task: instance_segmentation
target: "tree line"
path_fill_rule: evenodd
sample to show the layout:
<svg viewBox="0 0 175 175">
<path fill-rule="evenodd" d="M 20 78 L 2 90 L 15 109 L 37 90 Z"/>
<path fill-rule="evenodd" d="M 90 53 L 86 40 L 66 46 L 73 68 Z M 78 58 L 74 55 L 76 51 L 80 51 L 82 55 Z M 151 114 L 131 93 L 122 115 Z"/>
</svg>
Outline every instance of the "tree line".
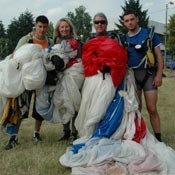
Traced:
<svg viewBox="0 0 175 175">
<path fill-rule="evenodd" d="M 1 20 L 0 21 L 0 57 L 4 57 L 3 58 L 13 52 L 19 39 L 33 30 L 34 24 L 34 16 L 30 11 L 26 10 L 25 12 L 21 13 L 17 19 L 13 18 L 11 22 L 8 26 L 6 30 Z M 79 38 L 82 42 L 85 42 L 90 35 L 92 30 L 92 17 L 86 12 L 86 8 L 84 6 L 80 6 L 74 10 L 76 11 L 74 12 L 68 12 L 66 16 L 67 17 L 72 21 L 76 28 L 76 31 Z M 142 10 L 142 5 L 141 5 L 139 0 L 125 0 L 125 2 L 124 6 L 121 6 L 123 12 L 120 17 L 119 15 L 119 19 L 120 20 L 115 23 L 117 30 L 112 32 L 121 33 L 119 34 L 123 35 L 127 32 L 125 26 L 124 28 L 122 16 L 125 11 L 129 9 L 131 9 L 135 10 L 139 17 L 139 26 L 144 27 L 148 27 L 149 16 L 147 15 L 148 11 L 149 10 Z M 175 50 L 175 44 L 174 46 L 175 40 L 175 13 L 172 17 L 171 15 L 169 22 L 167 26 L 167 51 L 169 51 L 169 53 L 174 54 Z M 52 22 L 50 22 L 49 26 L 49 30 L 47 34 L 47 37 L 52 38 L 54 27 Z"/>
</svg>

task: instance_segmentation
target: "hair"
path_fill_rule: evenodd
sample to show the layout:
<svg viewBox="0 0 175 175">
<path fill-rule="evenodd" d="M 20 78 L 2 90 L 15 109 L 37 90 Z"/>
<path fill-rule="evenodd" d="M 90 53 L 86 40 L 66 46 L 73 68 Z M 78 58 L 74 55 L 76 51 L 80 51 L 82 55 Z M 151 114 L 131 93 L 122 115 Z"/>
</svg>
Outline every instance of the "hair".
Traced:
<svg viewBox="0 0 175 175">
<path fill-rule="evenodd" d="M 132 9 L 127 9 L 129 10 L 124 11 L 123 16 L 124 19 L 124 16 L 132 14 L 136 16 L 137 17 L 138 17 L 137 13 L 135 13 L 137 12 Z"/>
<path fill-rule="evenodd" d="M 43 15 L 41 15 L 36 18 L 35 23 L 41 22 L 41 23 L 45 24 L 49 24 L 49 21 L 47 17 Z"/>
<path fill-rule="evenodd" d="M 97 16 L 102 17 L 106 20 L 106 21 L 108 25 L 108 21 L 107 18 L 105 14 L 101 12 L 100 12 L 96 14 L 95 13 L 93 20 L 94 22 L 95 20 L 95 19 Z"/>
<path fill-rule="evenodd" d="M 62 18 L 56 23 L 55 28 L 53 34 L 53 38 L 54 42 L 58 37 L 58 40 L 61 40 L 62 37 L 59 31 L 59 27 L 62 21 L 63 23 L 63 21 L 66 22 L 70 27 L 70 37 L 75 38 L 77 37 L 77 35 L 75 31 L 75 28 L 73 24 L 70 20 L 71 19 L 66 18 Z"/>
</svg>

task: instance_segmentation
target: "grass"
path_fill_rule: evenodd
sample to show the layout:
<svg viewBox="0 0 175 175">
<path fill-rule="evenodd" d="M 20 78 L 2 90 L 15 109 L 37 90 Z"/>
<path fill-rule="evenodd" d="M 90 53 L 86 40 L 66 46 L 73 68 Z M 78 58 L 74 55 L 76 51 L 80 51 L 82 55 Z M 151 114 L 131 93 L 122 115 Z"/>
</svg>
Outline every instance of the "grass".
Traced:
<svg viewBox="0 0 175 175">
<path fill-rule="evenodd" d="M 70 168 L 63 167 L 59 163 L 59 157 L 63 154 L 70 143 L 66 142 L 57 142 L 57 139 L 62 136 L 62 124 L 52 124 L 45 122 L 43 122 L 41 133 L 43 140 L 40 144 L 34 144 L 32 140 L 33 131 L 34 125 L 34 121 L 31 117 L 23 121 L 19 134 L 19 140 L 20 144 L 12 150 L 5 151 L 3 148 L 7 142 L 9 138 L 4 132 L 0 132 L 0 175 L 63 175 L 67 175 L 71 172 Z M 175 89 L 174 91 L 175 83 L 175 72 L 170 73 L 167 69 L 164 73 L 168 76 L 163 79 L 163 84 L 161 88 L 159 88 L 159 93 L 158 110 L 161 118 L 161 122 L 162 136 L 165 143 L 175 149 L 175 135 L 174 137 L 175 129 L 174 125 L 175 121 Z M 149 121 L 148 115 L 144 104 L 142 116 L 146 119 L 148 128 L 152 131 Z"/>
</svg>

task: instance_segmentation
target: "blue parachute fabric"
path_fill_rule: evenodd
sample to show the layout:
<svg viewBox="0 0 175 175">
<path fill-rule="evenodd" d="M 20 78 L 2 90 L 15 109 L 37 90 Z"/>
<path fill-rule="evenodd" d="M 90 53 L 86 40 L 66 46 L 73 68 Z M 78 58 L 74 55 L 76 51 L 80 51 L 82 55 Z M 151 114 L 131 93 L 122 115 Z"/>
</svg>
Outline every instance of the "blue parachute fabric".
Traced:
<svg viewBox="0 0 175 175">
<path fill-rule="evenodd" d="M 123 115 L 124 104 L 124 100 L 123 97 L 120 96 L 118 92 L 124 89 L 124 82 L 122 82 L 118 88 L 117 88 L 115 96 L 108 108 L 103 120 L 100 122 L 96 129 L 93 133 L 91 137 L 91 138 L 96 137 L 106 137 L 108 138 L 114 133 L 121 123 Z M 71 147 L 71 151 L 75 154 L 77 154 L 80 149 L 85 146 L 86 143 L 79 143 L 81 144 L 76 144 Z"/>
<path fill-rule="evenodd" d="M 7 124 L 7 126 L 6 133 L 10 135 L 13 135 L 17 133 L 17 125 L 15 124 Z"/>
<path fill-rule="evenodd" d="M 124 83 L 121 83 L 121 84 L 116 91 L 115 97 L 114 98 L 109 106 L 103 119 L 98 125 L 95 131 L 93 132 L 92 137 L 105 137 L 110 138 L 110 137 L 117 129 L 121 123 L 123 115 L 124 103 L 124 98 L 118 94 L 119 90 L 125 89 L 124 88 Z"/>
<path fill-rule="evenodd" d="M 81 144 L 76 144 L 71 147 L 71 151 L 75 154 L 77 154 L 79 150 L 80 149 L 85 146 L 85 143 L 79 143 Z"/>
</svg>

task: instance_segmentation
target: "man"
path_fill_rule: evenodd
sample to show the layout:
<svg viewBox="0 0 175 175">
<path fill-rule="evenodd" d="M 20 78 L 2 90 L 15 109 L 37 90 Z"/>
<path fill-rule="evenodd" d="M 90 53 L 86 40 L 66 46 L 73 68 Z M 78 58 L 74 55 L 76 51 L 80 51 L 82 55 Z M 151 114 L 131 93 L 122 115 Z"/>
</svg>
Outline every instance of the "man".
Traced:
<svg viewBox="0 0 175 175">
<path fill-rule="evenodd" d="M 30 43 L 39 44 L 43 47 L 43 49 L 48 47 L 49 43 L 49 42 L 46 38 L 46 34 L 48 30 L 49 22 L 49 21 L 46 16 L 41 15 L 36 18 L 35 25 L 35 31 L 31 34 L 24 36 L 20 39 L 15 49 L 15 50 L 19 48 L 26 43 Z M 9 141 L 7 145 L 5 147 L 7 150 L 12 148 L 18 144 L 18 134 L 17 136 L 21 123 L 22 119 L 26 117 L 27 114 L 28 116 L 28 111 L 26 111 L 23 116 L 18 116 L 16 132 L 11 136 Z M 37 142 L 41 140 L 40 134 L 39 133 L 40 129 L 43 119 L 36 111 L 34 106 L 33 113 L 33 118 L 35 118 L 35 129 L 33 137 L 33 139 L 36 143 Z M 21 106 L 19 105 L 23 106 L 26 105 L 28 109 L 29 108 L 32 92 L 24 92 L 19 98 L 18 96 L 18 101 L 21 101 L 25 103 L 23 104 L 17 105 Z M 28 101 L 22 97 L 24 97 L 26 93 L 29 95 L 29 101 Z M 18 109 L 21 110 L 23 109 Z"/>
<path fill-rule="evenodd" d="M 97 13 L 93 19 L 93 25 L 96 31 L 95 37 L 93 37 L 84 44 L 82 51 L 82 61 L 84 68 L 85 81 L 83 86 L 82 93 L 82 98 L 80 108 L 75 123 L 76 128 L 78 131 L 80 137 L 88 137 L 92 134 L 96 127 L 99 122 L 101 121 L 105 114 L 106 110 L 113 98 L 115 94 L 117 86 L 121 83 L 125 75 L 126 71 L 127 54 L 127 50 L 116 41 L 113 37 L 108 34 L 107 29 L 108 22 L 106 16 L 102 13 Z"/>
<path fill-rule="evenodd" d="M 128 30 L 128 32 L 126 35 L 126 44 L 128 48 L 128 66 L 132 68 L 133 69 L 137 87 L 137 94 L 139 99 L 140 105 L 139 109 L 141 110 L 142 106 L 142 91 L 143 91 L 145 99 L 147 109 L 150 117 L 150 121 L 156 138 L 157 138 L 157 140 L 161 141 L 160 123 L 160 118 L 157 109 L 156 104 L 157 106 L 158 94 L 157 89 L 162 83 L 163 63 L 161 51 L 159 46 L 161 44 L 156 34 L 154 34 L 152 41 L 153 50 L 156 60 L 156 66 L 149 67 L 143 59 L 146 58 L 147 42 L 148 37 L 149 39 L 149 33 L 147 29 L 139 27 L 138 22 L 139 20 L 137 15 L 134 11 L 130 10 L 124 13 L 123 17 L 123 21 L 125 26 Z"/>
</svg>

